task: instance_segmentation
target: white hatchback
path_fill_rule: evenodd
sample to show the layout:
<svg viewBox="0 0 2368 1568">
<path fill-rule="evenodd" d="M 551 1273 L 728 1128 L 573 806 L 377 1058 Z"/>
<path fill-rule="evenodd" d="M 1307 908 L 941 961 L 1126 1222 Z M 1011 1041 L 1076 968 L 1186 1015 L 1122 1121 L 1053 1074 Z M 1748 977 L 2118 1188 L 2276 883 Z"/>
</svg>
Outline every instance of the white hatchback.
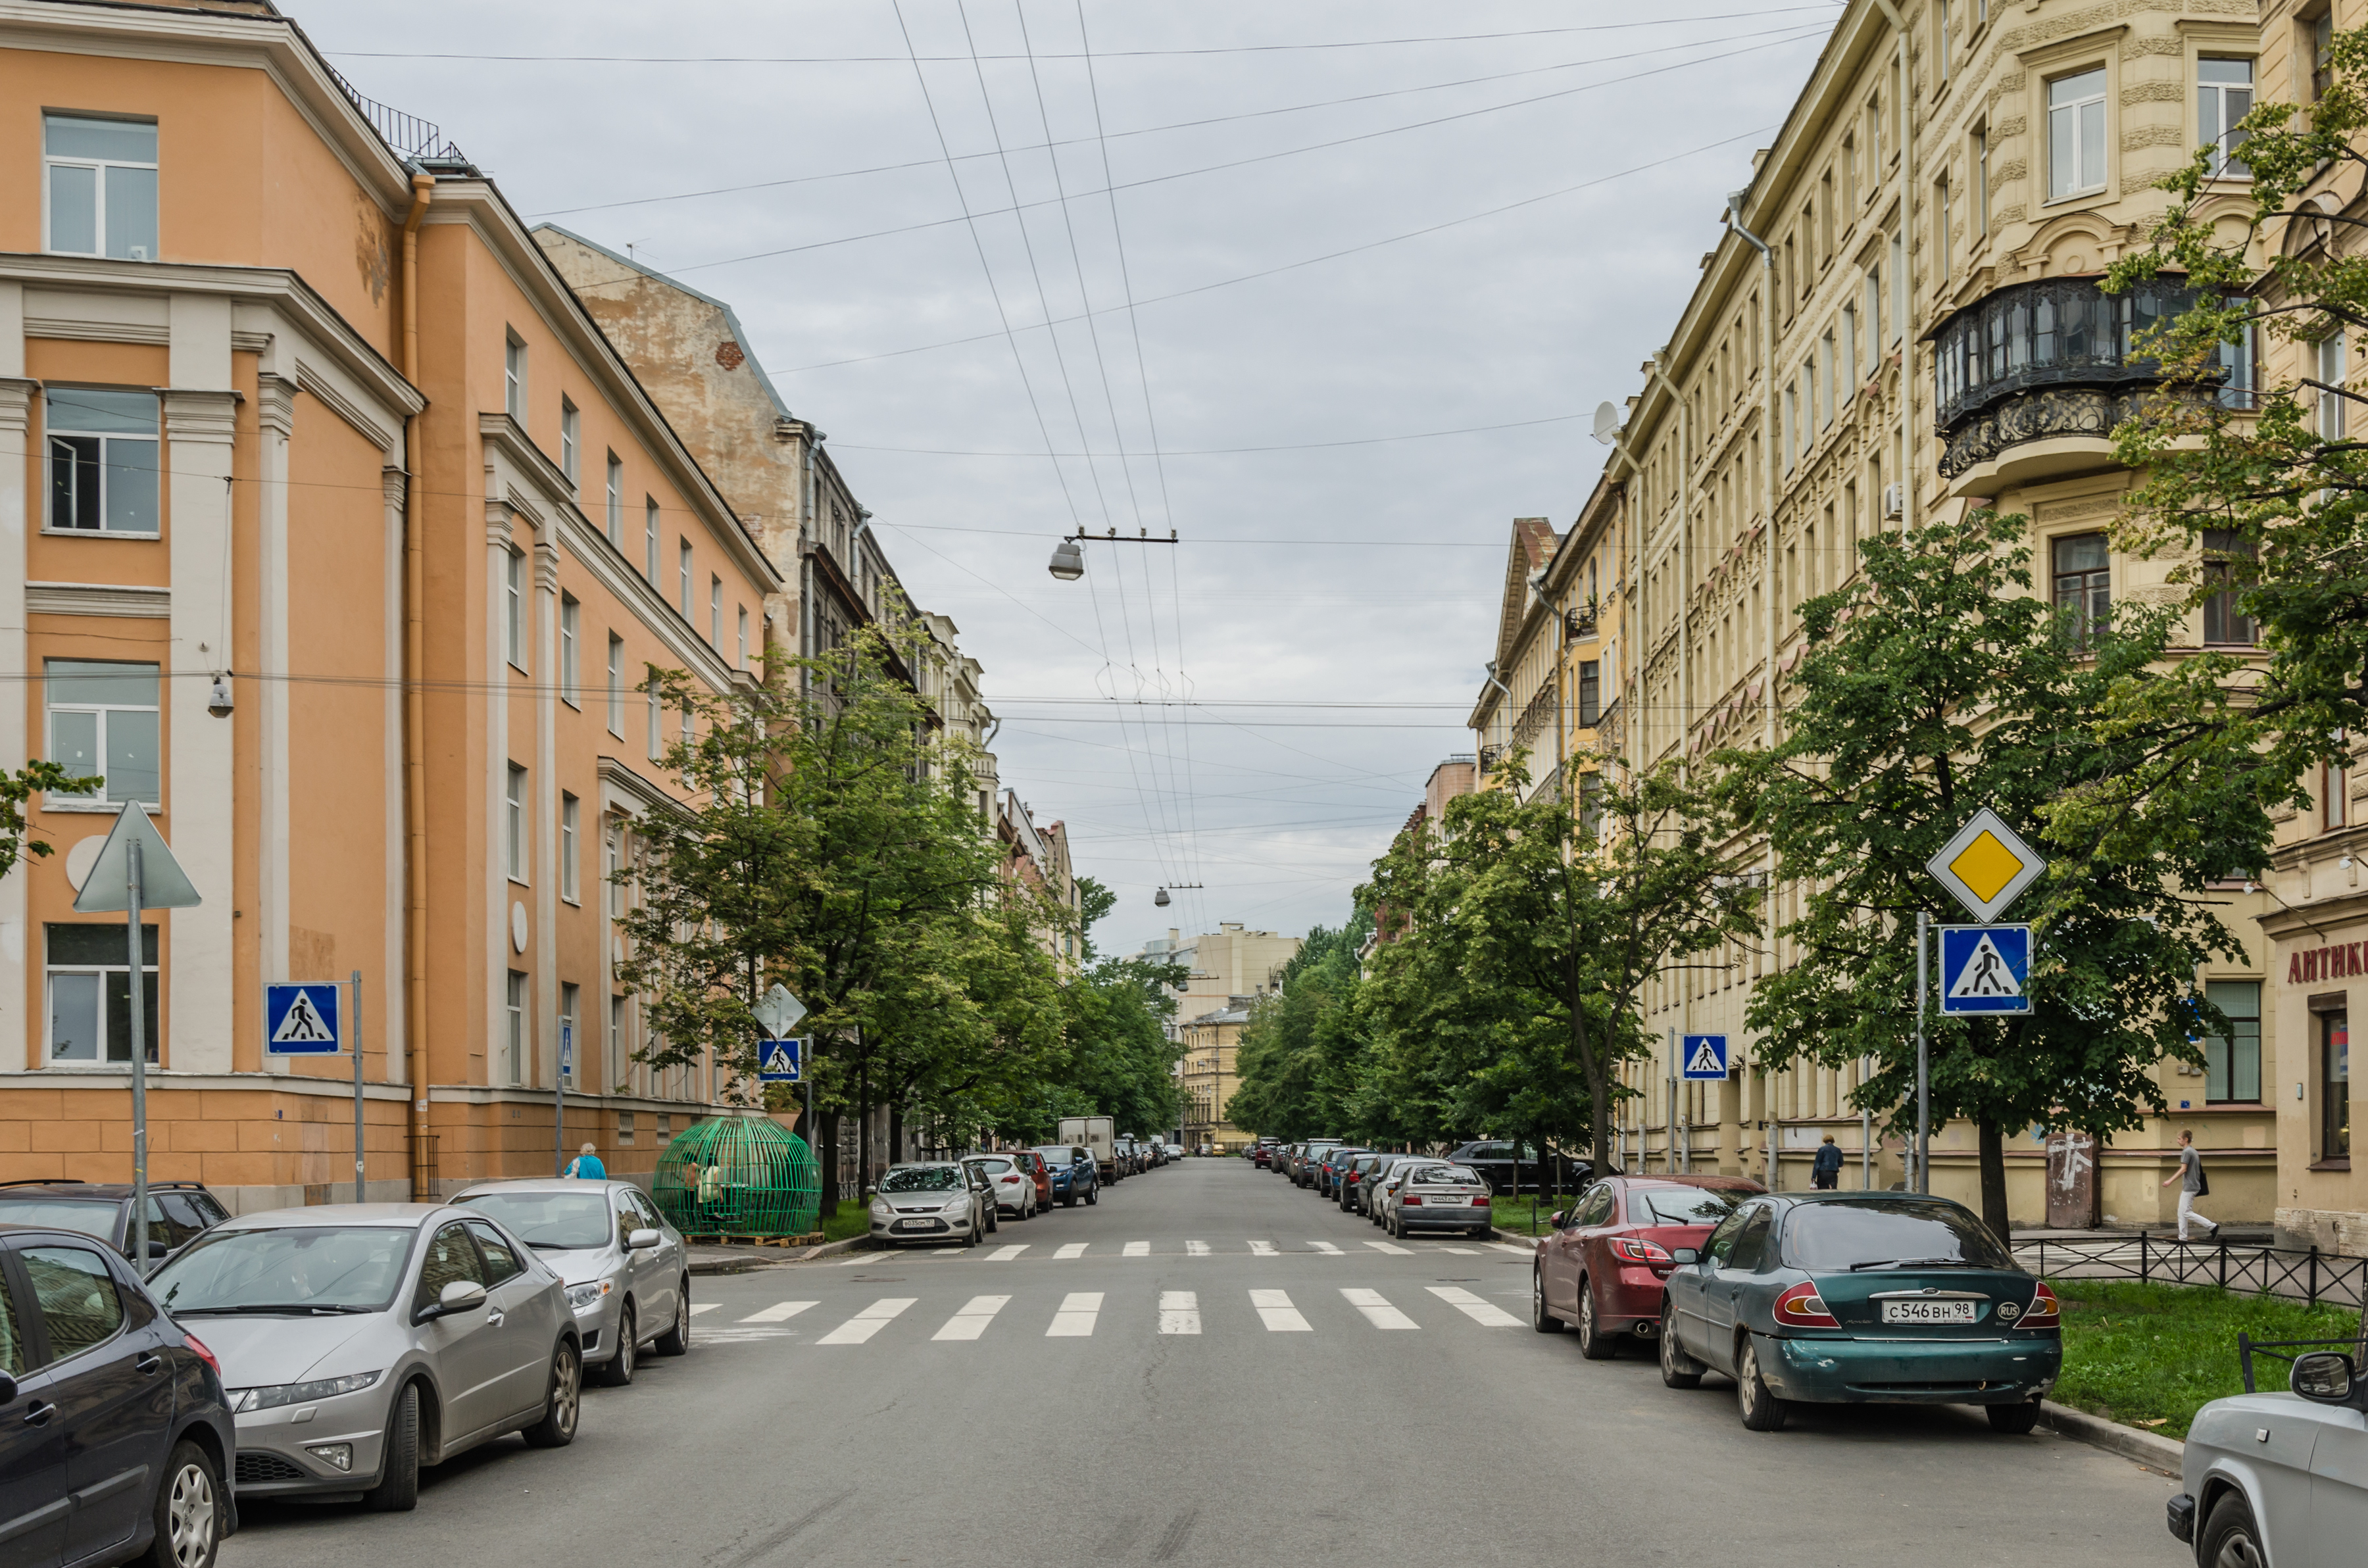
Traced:
<svg viewBox="0 0 2368 1568">
<path fill-rule="evenodd" d="M 2289 1392 L 2249 1392 L 2210 1402 L 2198 1412 L 2184 1446 L 2182 1475 L 2185 1491 L 2169 1501 L 2169 1528 L 2177 1539 L 2192 1544 L 2199 1568 L 2335 1568 L 2361 1562 L 2362 1542 L 2368 1540 L 2368 1381 L 2362 1378 L 2359 1346 L 2351 1356 L 2325 1350 L 2294 1358 Z"/>
</svg>

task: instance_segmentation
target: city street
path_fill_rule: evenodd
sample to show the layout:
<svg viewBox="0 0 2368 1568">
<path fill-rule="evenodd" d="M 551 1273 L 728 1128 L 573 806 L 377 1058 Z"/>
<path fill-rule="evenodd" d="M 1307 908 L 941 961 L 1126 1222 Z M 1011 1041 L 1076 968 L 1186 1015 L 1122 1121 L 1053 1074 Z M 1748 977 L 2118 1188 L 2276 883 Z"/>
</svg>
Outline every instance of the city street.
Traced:
<svg viewBox="0 0 2368 1568">
<path fill-rule="evenodd" d="M 512 1437 L 426 1475 L 416 1513 L 375 1517 L 352 1505 L 251 1507 L 224 1560 L 241 1566 L 359 1562 L 378 1567 L 605 1562 L 617 1555 L 692 1568 L 808 1563 L 1325 1563 L 1396 1565 L 1736 1560 L 1778 1564 L 2077 1562 L 2089 1568 L 2183 1562 L 2161 1521 L 2171 1481 L 2085 1446 L 2045 1436 L 1998 1437 L 1970 1409 L 1811 1411 L 1778 1435 L 1745 1432 L 1724 1379 L 1688 1393 L 1666 1390 L 1645 1355 L 1585 1363 L 1569 1335 L 1538 1336 L 1527 1324 L 1528 1263 L 1518 1248 L 1460 1239 L 1401 1243 L 1240 1160 L 1193 1160 L 1123 1181 L 1091 1209 L 1054 1210 L 968 1251 L 843 1257 L 696 1281 L 697 1333 L 687 1358 L 646 1360 L 632 1387 L 590 1391 L 574 1447 L 541 1452 Z"/>
</svg>

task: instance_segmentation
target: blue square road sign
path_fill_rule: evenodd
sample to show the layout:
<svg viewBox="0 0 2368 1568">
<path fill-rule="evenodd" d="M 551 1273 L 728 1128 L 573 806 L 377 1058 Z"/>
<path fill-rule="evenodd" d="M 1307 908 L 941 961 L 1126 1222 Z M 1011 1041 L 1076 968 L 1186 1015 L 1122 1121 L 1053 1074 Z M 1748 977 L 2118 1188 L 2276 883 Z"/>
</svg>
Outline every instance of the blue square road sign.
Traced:
<svg viewBox="0 0 2368 1568">
<path fill-rule="evenodd" d="M 2031 955 L 2031 928 L 2029 925 L 1941 926 L 1941 1010 L 1943 1016 L 2029 1015 L 2032 1009 L 2028 992 Z"/>
<path fill-rule="evenodd" d="M 801 1081 L 803 1039 L 765 1040 L 759 1042 L 760 1081 L 768 1083 L 795 1083 Z"/>
<path fill-rule="evenodd" d="M 1682 1077 L 1691 1081 L 1725 1081 L 1728 1075 L 1728 1040 L 1723 1033 L 1682 1036 Z"/>
<path fill-rule="evenodd" d="M 328 982 L 266 983 L 266 1055 L 272 1056 L 338 1054 L 343 1047 L 338 983 Z"/>
</svg>

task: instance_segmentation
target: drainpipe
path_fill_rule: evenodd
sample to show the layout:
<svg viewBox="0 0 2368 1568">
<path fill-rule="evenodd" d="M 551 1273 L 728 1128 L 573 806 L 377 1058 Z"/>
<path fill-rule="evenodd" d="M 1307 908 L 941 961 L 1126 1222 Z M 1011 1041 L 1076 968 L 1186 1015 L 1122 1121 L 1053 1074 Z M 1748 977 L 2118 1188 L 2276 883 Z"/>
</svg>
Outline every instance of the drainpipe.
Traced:
<svg viewBox="0 0 2368 1568">
<path fill-rule="evenodd" d="M 1912 256 L 1913 245 L 1912 199 L 1913 128 L 1911 64 L 1908 51 L 1908 29 L 1891 0 L 1873 0 L 1875 6 L 1892 28 L 1896 40 L 1898 80 L 1900 246 L 1902 278 L 1896 281 L 1900 348 L 1899 410 L 1897 460 L 1902 500 L 1901 530 L 1903 537 L 1913 528 L 1917 489 L 1909 472 L 1913 461 L 1910 415 L 1912 403 L 1914 342 L 1909 318 L 1913 313 Z"/>
<path fill-rule="evenodd" d="M 404 785 L 406 827 L 406 1028 L 412 1108 L 411 1125 L 415 1200 L 433 1201 L 435 1194 L 420 1188 L 428 1124 L 426 813 L 424 681 L 424 561 L 419 413 L 405 422 L 404 695 L 405 751 Z M 404 224 L 402 255 L 403 358 L 404 378 L 416 388 L 419 383 L 417 234 L 436 183 L 432 176 L 417 171 L 412 175 L 412 203 Z"/>
<path fill-rule="evenodd" d="M 1645 369 L 1663 389 L 1676 409 L 1678 426 L 1679 571 L 1679 693 L 1680 739 L 1697 716 L 1691 679 L 1690 612 L 1692 583 L 1690 493 L 1691 477 L 1690 407 L 1666 372 L 1666 351 L 1656 351 Z"/>
</svg>

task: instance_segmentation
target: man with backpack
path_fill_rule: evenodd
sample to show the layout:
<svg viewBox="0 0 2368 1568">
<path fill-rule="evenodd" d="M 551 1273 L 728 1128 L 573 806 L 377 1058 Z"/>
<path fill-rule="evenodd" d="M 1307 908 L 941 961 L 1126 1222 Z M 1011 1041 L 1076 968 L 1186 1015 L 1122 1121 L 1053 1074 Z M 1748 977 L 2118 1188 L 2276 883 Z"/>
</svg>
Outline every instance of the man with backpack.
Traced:
<svg viewBox="0 0 2368 1568">
<path fill-rule="evenodd" d="M 2178 1235 L 2180 1242 L 2188 1240 L 2188 1226 L 2191 1217 L 2214 1233 L 2220 1225 L 2192 1210 L 2195 1199 L 2209 1195 L 2208 1179 L 2204 1174 L 2199 1152 L 2193 1147 L 2192 1132 L 2183 1129 L 2179 1134 L 2180 1167 L 2160 1185 L 2167 1187 L 2176 1181 L 2182 1183 L 2178 1208 Z"/>
</svg>

